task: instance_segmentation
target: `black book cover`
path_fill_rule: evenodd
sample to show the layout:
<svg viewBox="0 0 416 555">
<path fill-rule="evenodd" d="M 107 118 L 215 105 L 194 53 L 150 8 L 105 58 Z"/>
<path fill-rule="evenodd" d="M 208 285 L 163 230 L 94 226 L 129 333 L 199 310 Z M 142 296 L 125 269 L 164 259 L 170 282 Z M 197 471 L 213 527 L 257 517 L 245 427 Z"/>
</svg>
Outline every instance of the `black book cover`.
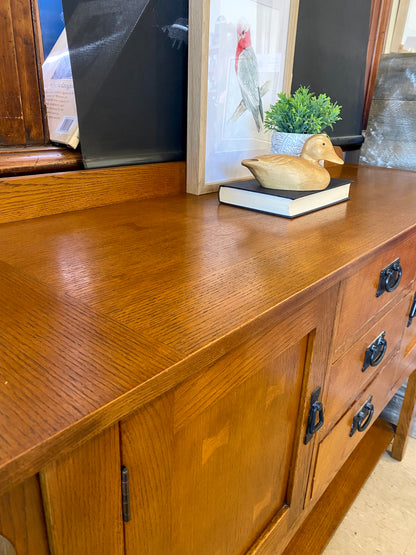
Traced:
<svg viewBox="0 0 416 555">
<path fill-rule="evenodd" d="M 241 181 L 226 183 L 219 187 L 228 187 L 250 191 L 257 193 L 291 199 L 293 200 L 331 189 L 344 185 L 350 184 L 351 180 L 336 178 L 331 178 L 330 184 L 325 189 L 321 190 L 296 191 L 280 189 L 263 188 L 256 179 L 250 179 L 245 181 Z"/>
</svg>

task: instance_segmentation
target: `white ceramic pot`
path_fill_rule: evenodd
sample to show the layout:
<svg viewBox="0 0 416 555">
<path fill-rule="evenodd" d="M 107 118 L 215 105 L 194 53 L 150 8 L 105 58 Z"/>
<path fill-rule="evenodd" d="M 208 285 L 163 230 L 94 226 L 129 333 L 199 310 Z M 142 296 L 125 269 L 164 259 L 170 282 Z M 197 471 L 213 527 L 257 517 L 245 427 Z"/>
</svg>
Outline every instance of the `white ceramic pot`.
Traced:
<svg viewBox="0 0 416 555">
<path fill-rule="evenodd" d="M 279 132 L 274 131 L 272 135 L 271 148 L 271 153 L 276 154 L 286 154 L 294 156 L 300 156 L 303 146 L 306 140 L 314 134 L 287 133 Z"/>
</svg>

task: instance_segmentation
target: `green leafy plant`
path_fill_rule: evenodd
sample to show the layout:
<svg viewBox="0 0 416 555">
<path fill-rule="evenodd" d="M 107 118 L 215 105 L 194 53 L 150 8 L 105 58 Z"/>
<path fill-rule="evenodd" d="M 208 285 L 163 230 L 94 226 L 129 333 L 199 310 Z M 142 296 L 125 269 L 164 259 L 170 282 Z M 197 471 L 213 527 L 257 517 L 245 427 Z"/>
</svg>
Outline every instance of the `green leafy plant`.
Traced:
<svg viewBox="0 0 416 555">
<path fill-rule="evenodd" d="M 264 125 L 266 129 L 280 132 L 293 133 L 313 134 L 320 133 L 327 127 L 333 128 L 334 123 L 342 119 L 339 115 L 342 107 L 336 102 L 332 103 L 330 98 L 325 94 L 316 95 L 309 91 L 309 87 L 300 86 L 289 98 L 285 93 L 278 94 L 278 100 L 275 104 L 271 105 L 269 110 L 265 112 L 265 118 Z"/>
</svg>

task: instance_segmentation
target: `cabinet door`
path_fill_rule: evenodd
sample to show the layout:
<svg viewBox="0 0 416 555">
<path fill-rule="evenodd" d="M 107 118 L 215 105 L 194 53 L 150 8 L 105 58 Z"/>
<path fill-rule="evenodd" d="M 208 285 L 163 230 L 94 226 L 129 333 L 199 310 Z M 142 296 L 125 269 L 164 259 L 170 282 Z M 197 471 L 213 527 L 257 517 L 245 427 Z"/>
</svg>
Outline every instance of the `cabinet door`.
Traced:
<svg viewBox="0 0 416 555">
<path fill-rule="evenodd" d="M 54 555 L 96 555 L 120 555 L 124 554 L 123 538 L 119 438 L 118 425 L 114 425 L 73 451 L 48 465 L 41 473 L 42 487 L 51 551 Z"/>
<path fill-rule="evenodd" d="M 324 303 L 314 302 L 296 314 L 283 319 L 271 328 L 253 335 L 187 381 L 121 423 L 122 462 L 130 471 L 131 521 L 125 524 L 126 554 L 222 555 L 244 553 L 268 525 L 283 535 L 302 508 L 307 478 L 310 447 L 303 444 L 306 426 L 308 398 L 326 364 L 325 315 L 331 317 Z"/>
</svg>

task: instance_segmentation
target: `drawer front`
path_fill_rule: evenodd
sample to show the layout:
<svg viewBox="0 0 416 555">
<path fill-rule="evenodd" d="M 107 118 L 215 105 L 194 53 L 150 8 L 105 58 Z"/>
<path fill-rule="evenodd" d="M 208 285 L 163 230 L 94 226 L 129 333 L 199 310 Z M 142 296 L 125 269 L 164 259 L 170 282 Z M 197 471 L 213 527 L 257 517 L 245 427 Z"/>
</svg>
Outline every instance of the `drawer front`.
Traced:
<svg viewBox="0 0 416 555">
<path fill-rule="evenodd" d="M 330 423 L 358 396 L 365 386 L 371 380 L 399 349 L 403 331 L 408 319 L 410 294 L 385 315 L 361 337 L 354 344 L 343 356 L 332 365 L 330 372 L 325 403 L 325 422 Z"/>
<path fill-rule="evenodd" d="M 414 278 L 416 271 L 416 242 L 414 238 L 410 238 L 397 245 L 386 249 L 369 263 L 345 280 L 339 321 L 335 341 L 335 349 L 339 348 L 345 342 L 370 319 L 387 304 L 396 298 Z M 400 274 L 394 271 L 393 266 L 398 259 L 401 270 Z M 380 281 L 383 287 L 387 281 L 389 281 L 388 289 L 380 293 L 379 289 Z M 387 268 L 387 272 L 381 276 L 382 271 Z M 399 280 L 399 284 L 395 287 L 395 280 Z"/>
<path fill-rule="evenodd" d="M 389 364 L 385 365 L 379 374 L 333 429 L 319 444 L 312 487 L 312 496 L 319 495 L 330 482 L 362 438 L 401 384 L 401 375 L 402 369 L 395 356 Z M 351 434 L 354 420 L 358 416 L 359 428 L 355 427 L 355 431 Z M 364 407 L 368 401 L 371 411 Z"/>
</svg>

